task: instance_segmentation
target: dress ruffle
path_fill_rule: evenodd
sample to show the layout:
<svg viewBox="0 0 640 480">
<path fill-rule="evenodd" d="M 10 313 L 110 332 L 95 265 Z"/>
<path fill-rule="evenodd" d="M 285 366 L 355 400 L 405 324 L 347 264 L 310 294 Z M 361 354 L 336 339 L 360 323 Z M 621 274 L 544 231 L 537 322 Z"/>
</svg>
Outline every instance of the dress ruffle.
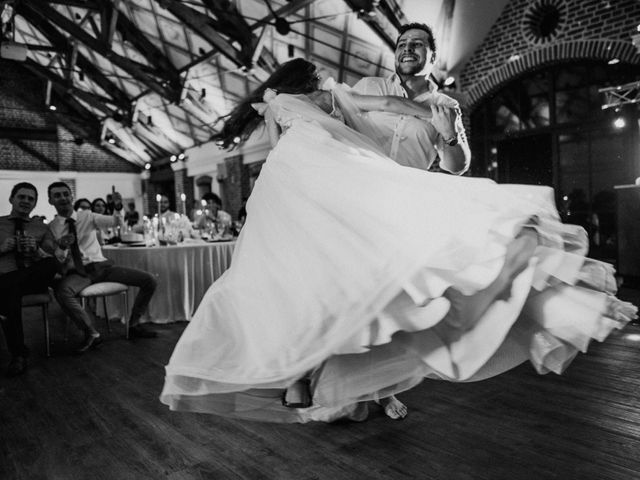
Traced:
<svg viewBox="0 0 640 480">
<path fill-rule="evenodd" d="M 594 339 L 600 341 L 634 317 L 636 308 L 616 299 L 612 266 L 586 258 L 587 238 L 581 227 L 560 224 L 550 187 L 499 185 L 487 179 L 453 177 L 402 167 L 377 152 L 375 145 L 297 96 L 280 95 L 269 102 L 279 123 L 289 127 L 269 156 L 247 204 L 247 220 L 236 246 L 231 267 L 209 290 L 176 347 L 167 368 L 161 400 L 175 410 L 197 411 L 257 420 L 285 422 L 329 421 L 343 417 L 360 420 L 367 416 L 363 402 L 407 390 L 427 378 L 464 382 L 495 376 L 528 360 L 539 373 L 560 372 Z M 457 308 L 444 293 L 453 287 L 461 300 L 488 287 L 503 267 L 508 244 L 525 228 L 534 229 L 539 243 L 526 268 L 515 278 L 508 292 L 494 300 L 486 312 L 473 323 L 456 315 Z M 281 405 L 285 388 L 304 375 L 310 376 L 314 407 L 294 410 Z"/>
</svg>

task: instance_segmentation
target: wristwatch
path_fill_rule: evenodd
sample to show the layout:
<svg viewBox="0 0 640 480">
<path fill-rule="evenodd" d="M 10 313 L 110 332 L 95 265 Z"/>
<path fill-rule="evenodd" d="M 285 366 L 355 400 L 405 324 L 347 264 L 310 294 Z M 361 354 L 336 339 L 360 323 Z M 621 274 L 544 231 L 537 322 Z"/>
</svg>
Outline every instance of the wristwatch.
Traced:
<svg viewBox="0 0 640 480">
<path fill-rule="evenodd" d="M 449 139 L 445 139 L 444 141 L 447 145 L 452 147 L 455 146 L 459 143 L 458 140 L 458 136 L 456 135 Z"/>
</svg>

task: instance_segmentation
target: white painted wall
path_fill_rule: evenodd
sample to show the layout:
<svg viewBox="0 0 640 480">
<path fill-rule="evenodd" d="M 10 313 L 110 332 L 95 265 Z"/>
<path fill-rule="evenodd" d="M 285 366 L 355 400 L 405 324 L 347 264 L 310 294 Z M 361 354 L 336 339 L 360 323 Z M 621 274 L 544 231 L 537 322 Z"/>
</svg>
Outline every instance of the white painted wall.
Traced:
<svg viewBox="0 0 640 480">
<path fill-rule="evenodd" d="M 75 179 L 76 185 L 76 199 L 85 197 L 91 200 L 98 197 L 105 198 L 107 194 L 111 192 L 112 184 L 125 200 L 133 197 L 138 212 L 142 212 L 142 201 L 141 197 L 142 191 L 140 175 L 131 173 L 105 173 L 64 171 L 58 172 L 44 172 L 9 170 L 1 170 L 0 175 L 0 216 L 10 213 L 9 197 L 13 186 L 17 183 L 24 181 L 32 183 L 38 190 L 39 198 L 32 215 L 44 215 L 49 221 L 55 216 L 55 209 L 48 203 L 47 194 L 47 186 L 55 181 L 70 179 Z"/>
</svg>

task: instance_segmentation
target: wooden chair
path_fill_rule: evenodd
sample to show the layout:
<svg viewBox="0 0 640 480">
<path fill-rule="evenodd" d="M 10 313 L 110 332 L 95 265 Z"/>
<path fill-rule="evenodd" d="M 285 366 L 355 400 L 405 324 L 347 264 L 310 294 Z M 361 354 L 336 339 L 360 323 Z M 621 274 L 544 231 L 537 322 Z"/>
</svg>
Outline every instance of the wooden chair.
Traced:
<svg viewBox="0 0 640 480">
<path fill-rule="evenodd" d="M 86 308 L 86 300 L 89 298 L 102 298 L 102 302 L 108 331 L 110 332 L 109 316 L 108 314 L 106 298 L 115 295 L 122 295 L 124 305 L 123 316 L 125 324 L 125 338 L 129 338 L 128 296 L 128 286 L 124 284 L 116 282 L 98 282 L 87 287 L 78 294 L 82 301 L 83 308 Z"/>
</svg>

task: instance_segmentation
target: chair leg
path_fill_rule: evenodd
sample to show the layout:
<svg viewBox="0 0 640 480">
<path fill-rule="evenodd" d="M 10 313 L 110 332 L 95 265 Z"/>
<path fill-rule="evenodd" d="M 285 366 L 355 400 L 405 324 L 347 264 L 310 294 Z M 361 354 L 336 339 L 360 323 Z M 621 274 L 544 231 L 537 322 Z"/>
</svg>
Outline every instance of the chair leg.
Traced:
<svg viewBox="0 0 640 480">
<path fill-rule="evenodd" d="M 129 340 L 129 322 L 128 301 L 128 290 L 127 290 L 123 292 L 124 310 L 123 312 L 125 325 L 125 338 Z"/>
<path fill-rule="evenodd" d="M 42 306 L 42 313 L 44 324 L 45 335 L 46 351 L 46 356 L 49 357 L 51 356 L 50 347 L 50 334 L 48 316 L 48 303 L 44 303 Z"/>
<path fill-rule="evenodd" d="M 106 296 L 103 296 L 102 299 L 103 303 L 103 307 L 105 318 L 108 334 L 109 333 L 111 332 L 110 327 L 110 322 L 108 313 L 107 306 Z"/>
</svg>

